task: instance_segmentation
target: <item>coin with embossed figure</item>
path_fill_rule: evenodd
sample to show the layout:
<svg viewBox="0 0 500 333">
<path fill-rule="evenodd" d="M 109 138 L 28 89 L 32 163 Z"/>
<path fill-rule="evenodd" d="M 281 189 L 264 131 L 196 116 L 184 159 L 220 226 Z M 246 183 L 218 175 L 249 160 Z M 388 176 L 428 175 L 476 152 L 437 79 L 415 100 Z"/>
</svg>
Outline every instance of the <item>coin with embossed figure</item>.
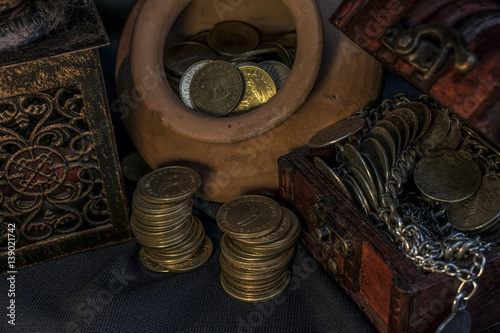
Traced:
<svg viewBox="0 0 500 333">
<path fill-rule="evenodd" d="M 428 151 L 432 150 L 446 138 L 450 125 L 450 121 L 449 116 L 445 113 L 435 108 L 431 110 L 432 114 L 432 118 L 431 123 L 428 129 L 425 133 L 420 139 L 422 145 L 423 151 Z"/>
<path fill-rule="evenodd" d="M 207 115 L 214 116 L 221 116 L 225 115 L 235 108 L 238 104 L 244 91 L 244 84 L 243 79 L 238 69 L 229 63 L 221 60 L 216 60 L 204 65 L 193 75 L 189 89 L 190 93 L 190 97 L 193 105 L 196 110 Z"/>
<path fill-rule="evenodd" d="M 454 203 L 450 203 L 447 212 L 449 222 L 457 229 L 463 231 L 478 231 L 482 229 L 490 228 L 493 224 L 497 223 L 500 217 L 500 178 L 486 176 L 482 178 L 481 186 L 475 194 L 468 198 L 462 201 Z"/>
<path fill-rule="evenodd" d="M 194 64 L 188 68 L 182 76 L 179 83 L 179 89 L 181 98 L 185 105 L 192 109 L 194 109 L 191 99 L 190 94 L 190 86 L 193 76 L 201 67 L 210 62 L 210 60 L 204 60 Z"/>
<path fill-rule="evenodd" d="M 423 157 L 416 165 L 414 171 L 414 182 L 418 189 L 425 195 L 434 200 L 446 202 L 455 202 L 464 200 L 473 195 L 480 188 L 482 176 L 480 168 L 472 159 L 469 154 L 462 151 L 440 150 L 429 154 Z"/>
<path fill-rule="evenodd" d="M 232 236 L 244 238 L 249 238 L 258 237 L 271 232 L 277 228 L 281 221 L 282 210 L 280 205 L 274 200 L 268 197 L 257 195 L 247 195 L 232 200 L 223 204 L 217 213 L 216 218 L 217 224 L 222 231 Z"/>
<path fill-rule="evenodd" d="M 228 56 L 237 55 L 252 50 L 257 47 L 259 40 L 259 33 L 257 29 L 251 25 L 247 23 L 239 21 L 221 21 L 213 26 L 210 30 L 207 39 L 209 46 L 219 54 Z"/>
<path fill-rule="evenodd" d="M 408 126 L 409 132 L 409 143 L 413 143 L 418 134 L 418 120 L 417 116 L 414 111 L 408 108 L 399 108 L 394 110 L 388 115 L 397 115 L 403 117 L 407 123 L 409 127 Z"/>
<path fill-rule="evenodd" d="M 156 203 L 166 203 L 176 201 L 180 201 L 194 195 L 201 185 L 201 180 L 199 174 L 191 168 L 177 166 L 173 167 L 166 167 L 158 169 L 148 174 L 141 179 L 137 186 L 137 191 L 145 198 L 149 201 Z"/>
<path fill-rule="evenodd" d="M 363 118 L 355 117 L 351 117 L 340 121 L 326 127 L 318 132 L 309 140 L 308 145 L 311 148 L 319 148 L 328 146 L 341 141 L 352 135 L 357 133 L 364 128 L 365 124 L 365 120 Z"/>
<path fill-rule="evenodd" d="M 179 76 L 182 76 L 185 71 L 192 65 L 203 60 L 216 60 L 216 53 L 210 48 L 203 44 L 195 42 L 182 42 L 169 46 L 164 53 L 164 65 L 166 70 Z"/>
<path fill-rule="evenodd" d="M 232 115 L 252 110 L 265 103 L 271 99 L 276 93 L 276 87 L 273 80 L 269 74 L 261 68 L 254 66 L 242 66 L 238 68 L 242 74 L 244 81 L 244 92 L 242 97 L 238 104 L 231 112 Z"/>
</svg>

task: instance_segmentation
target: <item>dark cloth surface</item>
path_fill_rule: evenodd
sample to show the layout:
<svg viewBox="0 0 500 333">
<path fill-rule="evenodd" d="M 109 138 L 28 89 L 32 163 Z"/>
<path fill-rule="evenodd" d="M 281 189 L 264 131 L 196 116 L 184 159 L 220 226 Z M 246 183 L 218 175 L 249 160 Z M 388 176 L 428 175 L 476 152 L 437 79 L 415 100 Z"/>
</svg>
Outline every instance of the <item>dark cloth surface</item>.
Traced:
<svg viewBox="0 0 500 333">
<path fill-rule="evenodd" d="M 102 333 L 122 332 L 213 332 L 376 332 L 350 298 L 328 275 L 307 252 L 301 244 L 297 243 L 297 252 L 292 262 L 292 278 L 289 286 L 277 299 L 257 304 L 245 303 L 233 299 L 224 292 L 220 283 L 219 244 L 221 234 L 212 218 L 200 213 L 205 230 L 214 243 L 214 254 L 206 264 L 197 270 L 183 274 L 157 273 L 149 271 L 140 264 L 138 257 L 139 244 L 134 240 L 121 244 L 58 259 L 19 271 L 16 275 L 16 326 L 9 325 L 7 314 L 8 274 L 0 277 L 0 332 L 47 333 L 70 332 Z M 119 32 L 134 1 L 112 1 L 96 1 L 102 4 L 100 12 L 111 39 L 111 45 L 100 50 L 109 103 L 116 99 L 113 75 Z M 111 107 L 119 153 L 122 158 L 132 151 L 133 147 L 115 109 Z M 404 82 L 391 75 L 387 74 L 382 99 L 389 98 L 400 92 L 408 92 L 412 98 L 419 95 Z M 129 198 L 135 186 L 135 182 L 125 181 Z M 119 7 L 120 2 L 126 3 L 129 7 Z M 489 332 L 500 332 L 498 328 Z"/>
</svg>

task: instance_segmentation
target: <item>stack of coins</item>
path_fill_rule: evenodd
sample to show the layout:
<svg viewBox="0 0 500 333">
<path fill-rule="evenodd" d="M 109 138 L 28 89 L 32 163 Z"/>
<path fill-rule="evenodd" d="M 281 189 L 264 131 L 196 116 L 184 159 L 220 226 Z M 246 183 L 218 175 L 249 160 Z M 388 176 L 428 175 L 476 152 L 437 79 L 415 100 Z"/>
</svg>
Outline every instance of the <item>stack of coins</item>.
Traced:
<svg viewBox="0 0 500 333">
<path fill-rule="evenodd" d="M 192 270 L 204 264 L 212 254 L 213 248 L 211 240 L 206 236 L 200 220 L 192 215 L 192 198 L 201 184 L 200 175 L 190 168 L 176 166 L 161 168 L 149 173 L 140 179 L 133 197 L 132 205 L 131 228 L 137 240 L 142 246 L 139 253 L 140 262 L 147 268 L 157 272 L 168 272 L 179 273 Z"/>
<path fill-rule="evenodd" d="M 237 300 L 251 302 L 265 301 L 277 296 L 286 288 L 290 280 L 289 263 L 294 254 L 296 242 L 300 234 L 300 228 L 298 220 L 294 213 L 280 205 L 271 198 L 255 195 L 249 195 L 237 198 L 224 204 L 219 210 L 216 217 L 218 226 L 224 233 L 221 242 L 221 249 L 220 262 L 222 270 L 220 278 L 222 286 L 229 295 Z"/>
<path fill-rule="evenodd" d="M 188 41 L 180 42 L 166 47 L 164 54 L 164 65 L 167 75 L 167 79 L 173 91 L 179 96 L 186 106 L 204 114 L 212 116 L 233 116 L 252 110 L 265 103 L 276 94 L 288 78 L 295 58 L 296 42 L 296 33 L 286 33 L 274 41 L 268 41 L 260 43 L 262 34 L 254 27 L 244 22 L 234 21 L 224 21 L 216 24 L 211 30 L 197 34 Z"/>
</svg>

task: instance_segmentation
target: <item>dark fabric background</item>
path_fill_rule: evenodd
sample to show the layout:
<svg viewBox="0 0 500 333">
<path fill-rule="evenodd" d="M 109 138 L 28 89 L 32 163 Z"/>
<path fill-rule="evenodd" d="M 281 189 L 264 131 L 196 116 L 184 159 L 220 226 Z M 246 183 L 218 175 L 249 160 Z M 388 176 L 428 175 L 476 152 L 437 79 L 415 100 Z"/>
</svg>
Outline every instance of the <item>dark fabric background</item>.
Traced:
<svg viewBox="0 0 500 333">
<path fill-rule="evenodd" d="M 8 284 L 4 275 L 0 279 L 0 332 L 46 333 L 71 332 L 98 333 L 103 332 L 315 332 L 374 332 L 373 328 L 352 301 L 316 263 L 301 244 L 297 244 L 297 254 L 293 260 L 291 284 L 278 299 L 258 304 L 245 303 L 234 300 L 225 293 L 220 285 L 219 244 L 221 233 L 217 228 L 214 221 L 203 213 L 199 213 L 207 233 L 214 243 L 214 254 L 206 265 L 194 271 L 182 274 L 161 274 L 152 272 L 142 267 L 138 259 L 139 244 L 134 240 L 129 242 L 44 263 L 18 272 L 16 276 L 16 326 L 7 325 L 6 313 Z M 116 100 L 114 81 L 114 63 L 121 29 L 134 1 L 96 1 L 111 39 L 111 45 L 100 50 L 109 101 Z M 121 158 L 133 151 L 133 147 L 122 125 L 117 113 L 112 112 L 118 149 Z M 382 99 L 403 91 L 416 98 L 417 93 L 404 82 L 389 74 L 386 78 Z M 129 198 L 135 186 L 134 182 L 126 181 L 126 188 Z"/>
</svg>

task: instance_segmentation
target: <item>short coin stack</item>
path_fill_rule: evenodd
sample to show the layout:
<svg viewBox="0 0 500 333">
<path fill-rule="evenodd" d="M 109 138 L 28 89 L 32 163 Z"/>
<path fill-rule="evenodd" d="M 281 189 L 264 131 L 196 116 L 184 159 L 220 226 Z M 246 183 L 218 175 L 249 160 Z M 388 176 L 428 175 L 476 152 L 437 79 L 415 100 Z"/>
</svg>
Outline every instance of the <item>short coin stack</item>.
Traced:
<svg viewBox="0 0 500 333">
<path fill-rule="evenodd" d="M 254 302 L 265 301 L 277 296 L 286 288 L 290 280 L 290 272 L 287 267 L 294 254 L 295 244 L 300 234 L 300 228 L 298 220 L 294 213 L 280 205 L 272 199 L 264 196 L 250 195 L 237 198 L 224 204 L 219 210 L 216 218 L 219 228 L 225 233 L 221 240 L 221 249 L 220 262 L 222 270 L 220 279 L 223 289 L 232 297 L 241 301 Z"/>
<path fill-rule="evenodd" d="M 140 261 L 146 268 L 158 272 L 168 272 L 179 273 L 192 270 L 204 264 L 212 254 L 213 248 L 211 240 L 207 237 L 200 221 L 191 214 L 192 206 L 192 198 L 201 184 L 200 176 L 193 170 L 189 168 L 176 166 L 158 169 L 145 175 L 138 183 L 133 199 L 132 205 L 131 228 L 137 240 L 142 246 L 139 253 Z"/>
</svg>

